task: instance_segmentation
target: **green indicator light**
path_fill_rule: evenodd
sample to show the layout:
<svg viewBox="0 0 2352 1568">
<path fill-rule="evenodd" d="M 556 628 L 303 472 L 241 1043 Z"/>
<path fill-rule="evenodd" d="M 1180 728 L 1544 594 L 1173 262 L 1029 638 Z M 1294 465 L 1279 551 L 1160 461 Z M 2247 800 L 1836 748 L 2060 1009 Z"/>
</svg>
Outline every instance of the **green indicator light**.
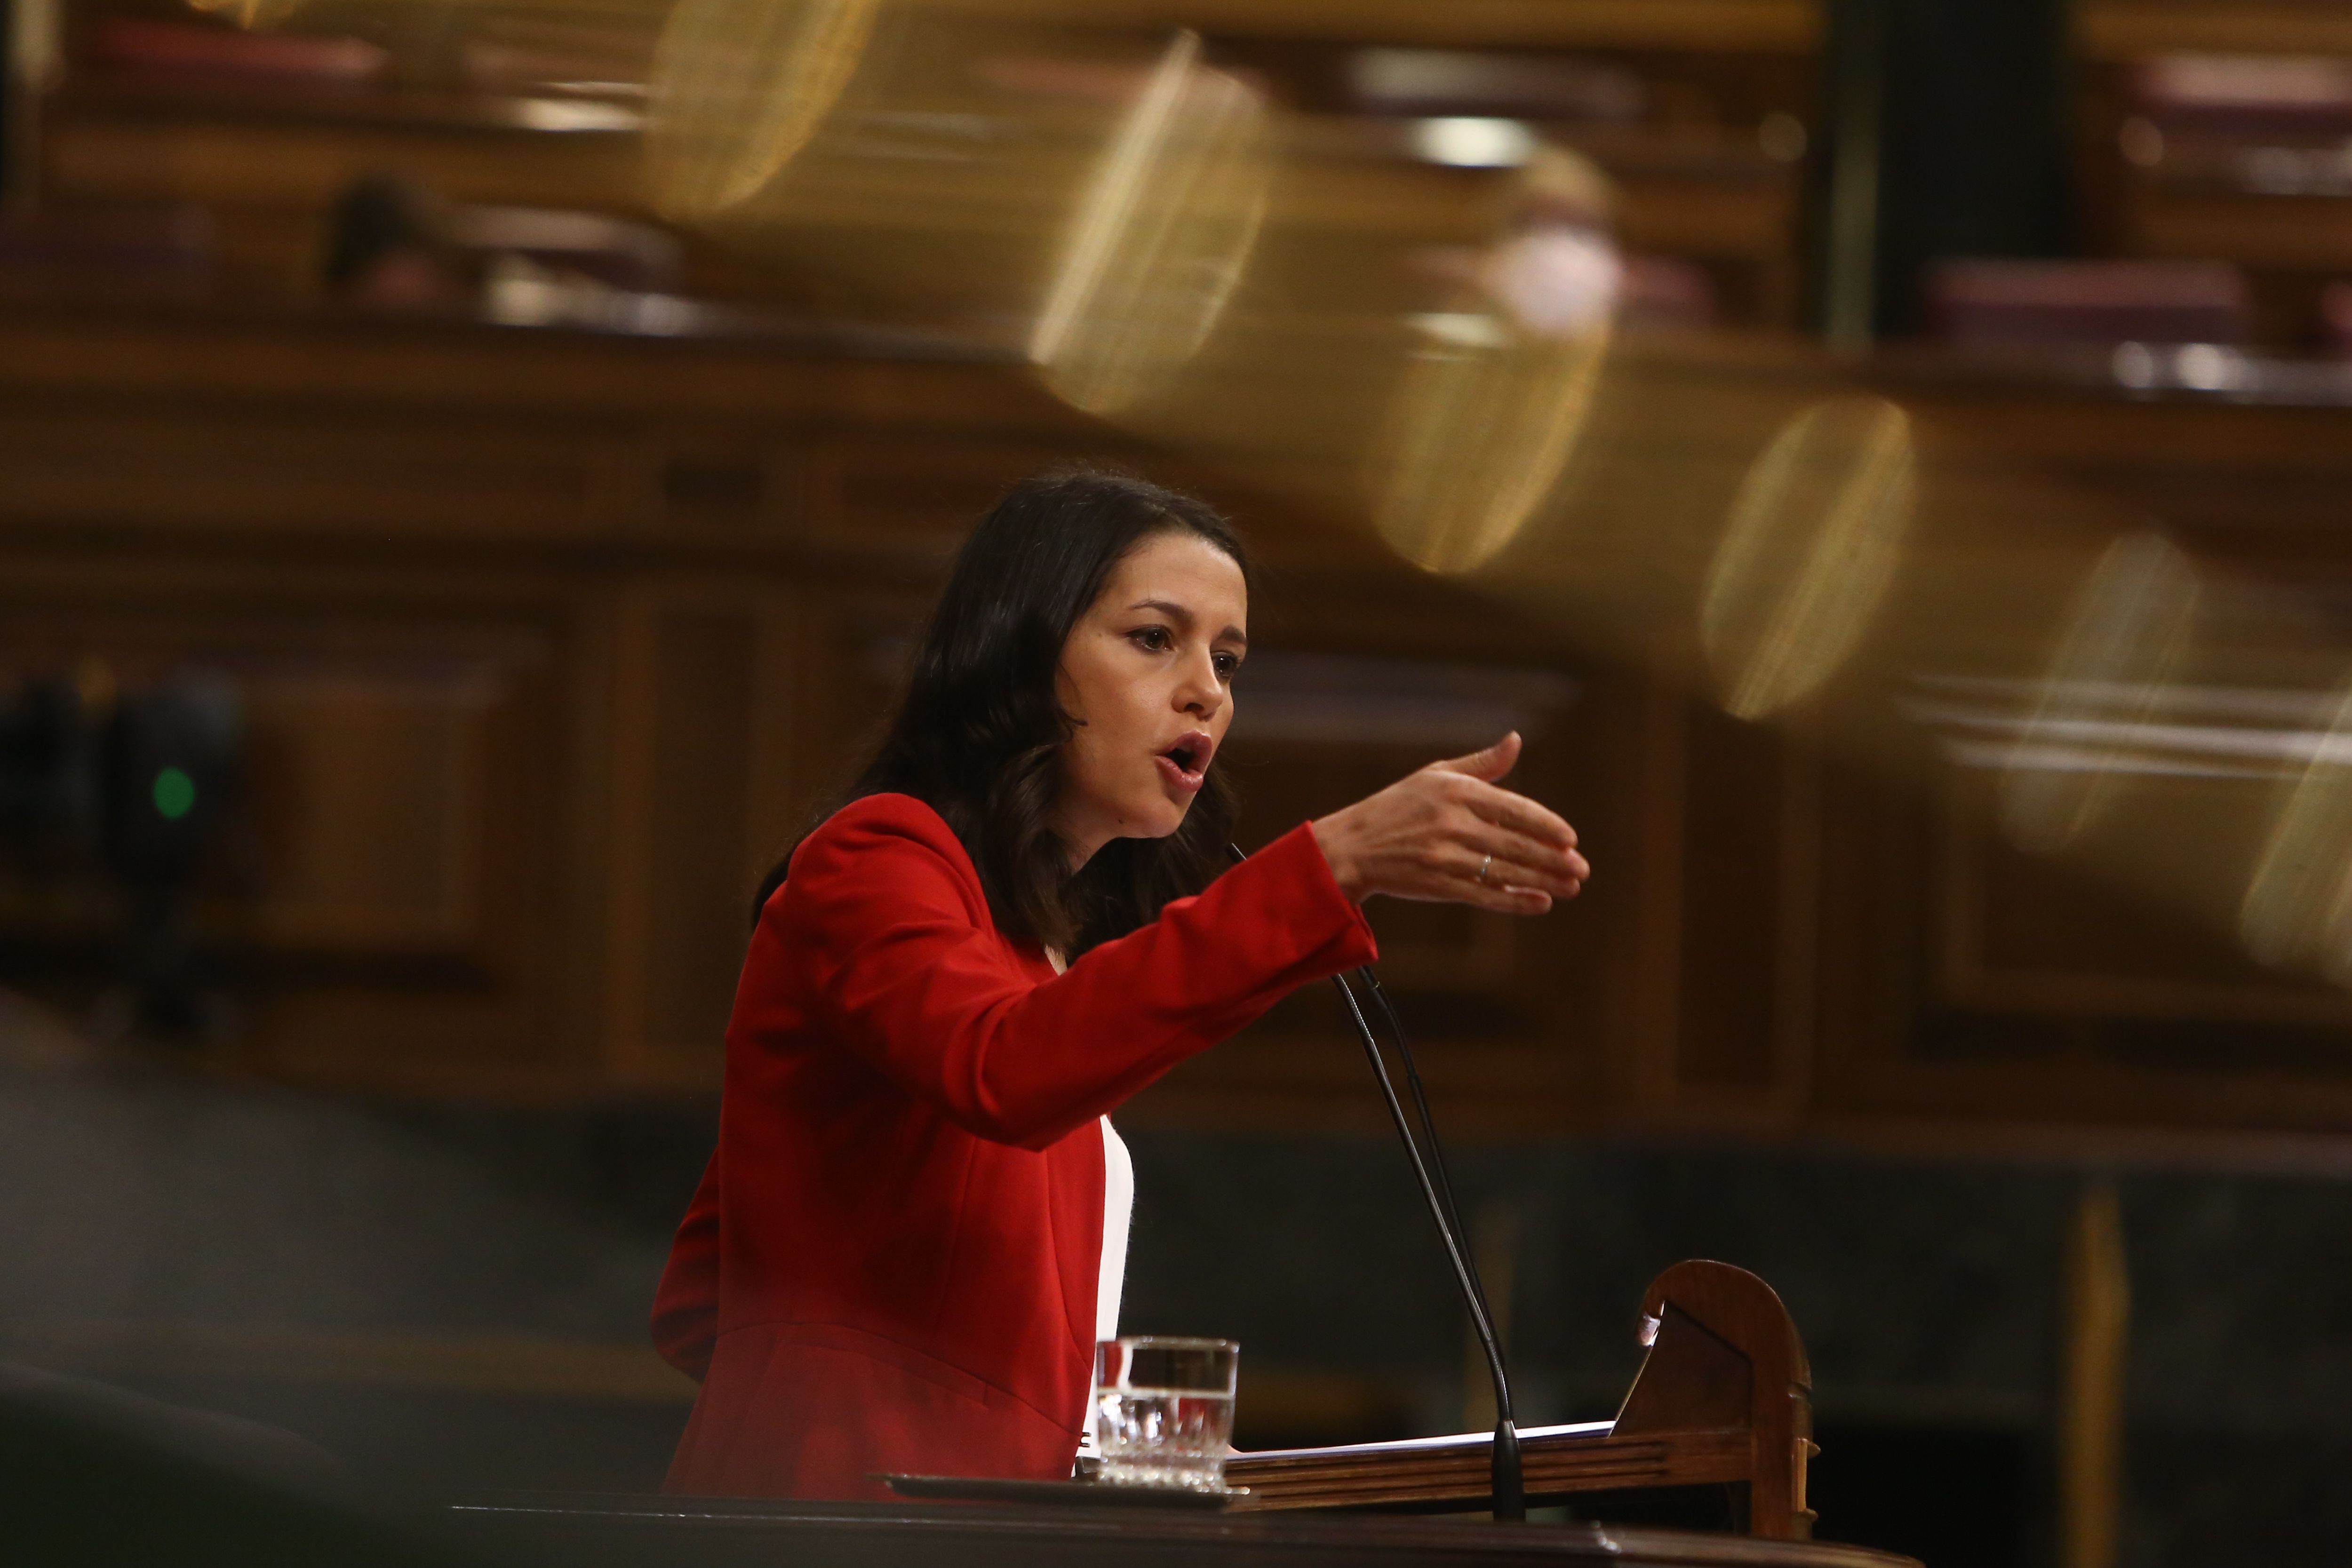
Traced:
<svg viewBox="0 0 2352 1568">
<path fill-rule="evenodd" d="M 197 792 L 195 783 L 187 772 L 177 767 L 165 767 L 155 776 L 152 792 L 153 803 L 159 814 L 167 820 L 175 821 L 184 817 L 194 807 Z"/>
</svg>

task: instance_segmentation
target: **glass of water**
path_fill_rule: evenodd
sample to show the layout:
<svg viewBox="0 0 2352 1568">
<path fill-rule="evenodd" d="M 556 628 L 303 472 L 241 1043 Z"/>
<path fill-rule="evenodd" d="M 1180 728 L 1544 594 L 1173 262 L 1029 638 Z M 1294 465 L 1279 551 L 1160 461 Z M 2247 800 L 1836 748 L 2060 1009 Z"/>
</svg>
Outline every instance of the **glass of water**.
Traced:
<svg viewBox="0 0 2352 1568">
<path fill-rule="evenodd" d="M 1223 1465 L 1230 1446 L 1237 1378 L 1238 1344 L 1227 1340 L 1160 1336 L 1128 1336 L 1097 1343 L 1094 1380 L 1093 1423 L 1098 1455 L 1097 1480 L 1109 1484 L 1223 1491 Z"/>
</svg>

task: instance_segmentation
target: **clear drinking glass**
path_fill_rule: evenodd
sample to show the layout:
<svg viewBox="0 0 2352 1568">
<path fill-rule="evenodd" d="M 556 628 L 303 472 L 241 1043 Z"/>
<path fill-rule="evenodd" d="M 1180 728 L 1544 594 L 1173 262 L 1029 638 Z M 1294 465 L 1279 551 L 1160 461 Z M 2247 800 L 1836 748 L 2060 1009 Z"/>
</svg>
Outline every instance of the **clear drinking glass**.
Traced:
<svg viewBox="0 0 2352 1568">
<path fill-rule="evenodd" d="M 1108 1484 L 1163 1487 L 1208 1491 L 1223 1490 L 1223 1465 L 1230 1446 L 1237 1377 L 1238 1344 L 1232 1341 L 1164 1336 L 1127 1336 L 1097 1343 L 1094 1380 L 1093 1417 L 1098 1457 L 1097 1479 Z"/>
</svg>

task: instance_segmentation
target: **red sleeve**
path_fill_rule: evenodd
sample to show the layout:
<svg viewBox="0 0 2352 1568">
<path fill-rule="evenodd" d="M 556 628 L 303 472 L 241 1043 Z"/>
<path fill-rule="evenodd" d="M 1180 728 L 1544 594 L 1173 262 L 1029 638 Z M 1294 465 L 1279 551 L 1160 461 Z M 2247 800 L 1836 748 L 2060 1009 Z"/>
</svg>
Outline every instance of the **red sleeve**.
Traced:
<svg viewBox="0 0 2352 1568">
<path fill-rule="evenodd" d="M 667 1363 L 698 1381 L 705 1377 L 715 1346 L 719 1275 L 719 1207 L 718 1155 L 714 1152 L 677 1234 L 656 1292 L 650 1326 L 656 1349 Z"/>
<path fill-rule="evenodd" d="M 1203 894 L 1171 903 L 1158 920 L 1087 953 L 1061 976 L 1041 983 L 1024 971 L 988 923 L 968 858 L 937 814 L 910 799 L 884 796 L 856 803 L 804 842 L 782 892 L 763 915 L 761 935 L 806 970 L 832 1010 L 838 1039 L 910 1094 L 936 1105 L 957 1124 L 992 1141 L 1041 1149 L 1117 1105 L 1184 1058 L 1234 1033 L 1297 986 L 1374 959 L 1377 949 L 1361 912 L 1337 884 L 1308 827 L 1300 827 L 1221 876 Z"/>
</svg>

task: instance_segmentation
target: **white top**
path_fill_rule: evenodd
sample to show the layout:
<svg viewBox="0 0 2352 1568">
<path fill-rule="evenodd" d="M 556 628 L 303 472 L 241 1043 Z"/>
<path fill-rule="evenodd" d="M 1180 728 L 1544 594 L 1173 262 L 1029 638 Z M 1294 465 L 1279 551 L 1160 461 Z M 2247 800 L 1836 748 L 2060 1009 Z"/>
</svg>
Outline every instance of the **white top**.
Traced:
<svg viewBox="0 0 2352 1568">
<path fill-rule="evenodd" d="M 1107 1115 L 1100 1118 L 1105 1156 L 1105 1206 L 1096 1317 L 1097 1340 L 1117 1338 L 1134 1197 L 1134 1174 L 1130 1154 Z"/>
<path fill-rule="evenodd" d="M 1132 1162 L 1129 1150 L 1106 1114 L 1100 1120 L 1105 1158 L 1105 1203 L 1101 1256 L 1099 1260 L 1096 1323 L 1097 1340 L 1116 1338 L 1132 1213 L 1134 1181 Z M 1077 1451 L 1082 1458 L 1098 1454 L 1093 1417 L 1088 1416 Z"/>
</svg>

